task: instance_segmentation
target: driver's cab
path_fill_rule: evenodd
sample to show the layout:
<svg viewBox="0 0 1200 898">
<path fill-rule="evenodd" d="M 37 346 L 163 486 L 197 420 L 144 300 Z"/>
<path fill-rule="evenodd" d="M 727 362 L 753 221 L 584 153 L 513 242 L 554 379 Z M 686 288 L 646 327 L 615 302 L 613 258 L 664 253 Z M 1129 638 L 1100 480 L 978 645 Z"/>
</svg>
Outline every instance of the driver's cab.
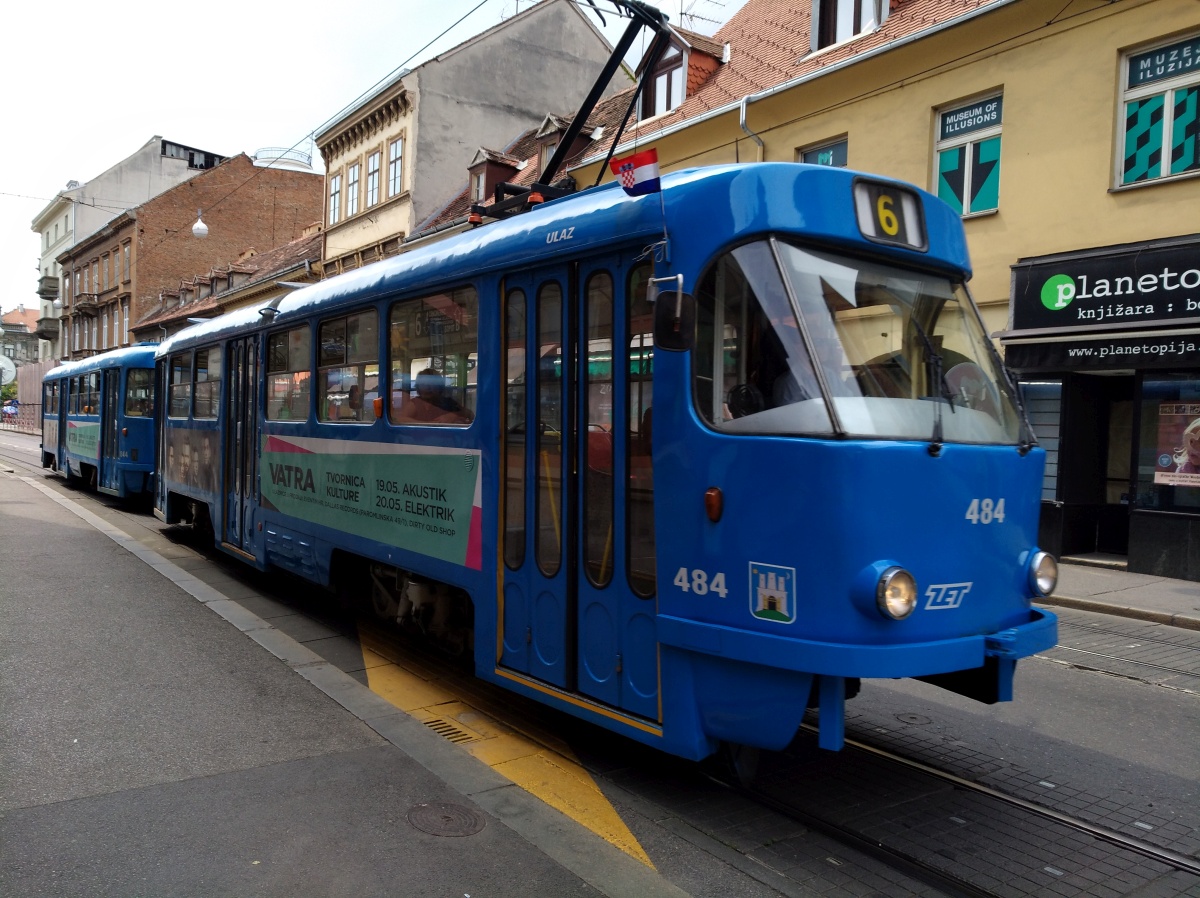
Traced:
<svg viewBox="0 0 1200 898">
<path fill-rule="evenodd" d="M 702 278 L 697 289 L 696 401 L 701 414 L 718 432 L 851 436 L 902 439 L 931 439 L 935 433 L 948 441 L 975 443 L 1016 443 L 1021 439 L 1020 414 L 1001 365 L 961 284 L 937 272 L 918 272 L 814 249 L 772 238 L 745 244 L 721 256 Z"/>
</svg>

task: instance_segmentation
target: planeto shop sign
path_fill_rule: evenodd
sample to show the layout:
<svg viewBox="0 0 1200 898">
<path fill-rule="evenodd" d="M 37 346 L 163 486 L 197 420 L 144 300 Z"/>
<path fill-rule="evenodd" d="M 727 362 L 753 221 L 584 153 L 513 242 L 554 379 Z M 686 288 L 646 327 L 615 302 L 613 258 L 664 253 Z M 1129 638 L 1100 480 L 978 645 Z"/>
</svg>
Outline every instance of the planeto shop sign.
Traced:
<svg viewBox="0 0 1200 898">
<path fill-rule="evenodd" d="M 1109 331 L 1115 326 L 1138 326 L 1153 322 L 1161 324 L 1200 318 L 1200 242 L 1153 248 L 1144 247 L 1043 262 L 1021 263 L 1014 267 L 1013 325 L 1016 330 L 1053 329 L 1084 331 L 1094 327 Z"/>
</svg>

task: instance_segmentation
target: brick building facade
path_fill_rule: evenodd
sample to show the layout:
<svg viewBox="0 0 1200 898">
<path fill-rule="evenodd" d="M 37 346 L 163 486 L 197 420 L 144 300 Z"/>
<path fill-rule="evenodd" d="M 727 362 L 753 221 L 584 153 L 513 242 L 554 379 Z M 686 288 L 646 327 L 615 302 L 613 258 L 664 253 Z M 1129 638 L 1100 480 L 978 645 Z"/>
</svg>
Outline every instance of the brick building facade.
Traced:
<svg viewBox="0 0 1200 898">
<path fill-rule="evenodd" d="M 323 177 L 307 172 L 258 167 L 243 153 L 113 218 L 103 228 L 56 257 L 67 281 L 63 312 L 63 356 L 77 359 L 142 340 L 159 339 L 158 326 L 139 330 L 139 322 L 161 313 L 165 294 L 178 295 L 179 280 L 233 259 L 250 249 L 265 251 L 292 241 L 322 216 Z M 198 211 L 208 228 L 208 236 L 201 239 L 192 234 Z"/>
</svg>

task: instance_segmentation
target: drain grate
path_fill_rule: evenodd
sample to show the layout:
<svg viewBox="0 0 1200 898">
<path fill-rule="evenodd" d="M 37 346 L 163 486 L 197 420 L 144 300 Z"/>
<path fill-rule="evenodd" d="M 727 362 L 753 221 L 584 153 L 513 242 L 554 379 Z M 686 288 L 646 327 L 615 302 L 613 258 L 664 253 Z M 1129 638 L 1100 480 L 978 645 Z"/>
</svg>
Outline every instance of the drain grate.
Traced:
<svg viewBox="0 0 1200 898">
<path fill-rule="evenodd" d="M 437 836 L 460 837 L 476 834 L 484 828 L 485 819 L 468 808 L 459 805 L 446 803 L 422 803 L 412 807 L 405 817 L 410 824 L 421 831 Z"/>
<path fill-rule="evenodd" d="M 424 725 L 451 742 L 458 744 L 466 744 L 481 741 L 482 737 L 476 734 L 471 733 L 442 718 L 434 718 L 424 721 Z"/>
</svg>

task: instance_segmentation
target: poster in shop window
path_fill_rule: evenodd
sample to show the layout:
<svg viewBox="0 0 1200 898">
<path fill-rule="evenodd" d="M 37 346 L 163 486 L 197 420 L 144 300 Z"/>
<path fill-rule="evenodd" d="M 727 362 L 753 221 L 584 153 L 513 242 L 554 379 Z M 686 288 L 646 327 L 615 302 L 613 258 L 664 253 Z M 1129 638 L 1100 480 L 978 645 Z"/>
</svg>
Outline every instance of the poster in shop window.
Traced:
<svg viewBox="0 0 1200 898">
<path fill-rule="evenodd" d="M 1200 403 L 1163 402 L 1159 406 L 1158 453 L 1153 481 L 1158 484 L 1200 488 Z"/>
</svg>

